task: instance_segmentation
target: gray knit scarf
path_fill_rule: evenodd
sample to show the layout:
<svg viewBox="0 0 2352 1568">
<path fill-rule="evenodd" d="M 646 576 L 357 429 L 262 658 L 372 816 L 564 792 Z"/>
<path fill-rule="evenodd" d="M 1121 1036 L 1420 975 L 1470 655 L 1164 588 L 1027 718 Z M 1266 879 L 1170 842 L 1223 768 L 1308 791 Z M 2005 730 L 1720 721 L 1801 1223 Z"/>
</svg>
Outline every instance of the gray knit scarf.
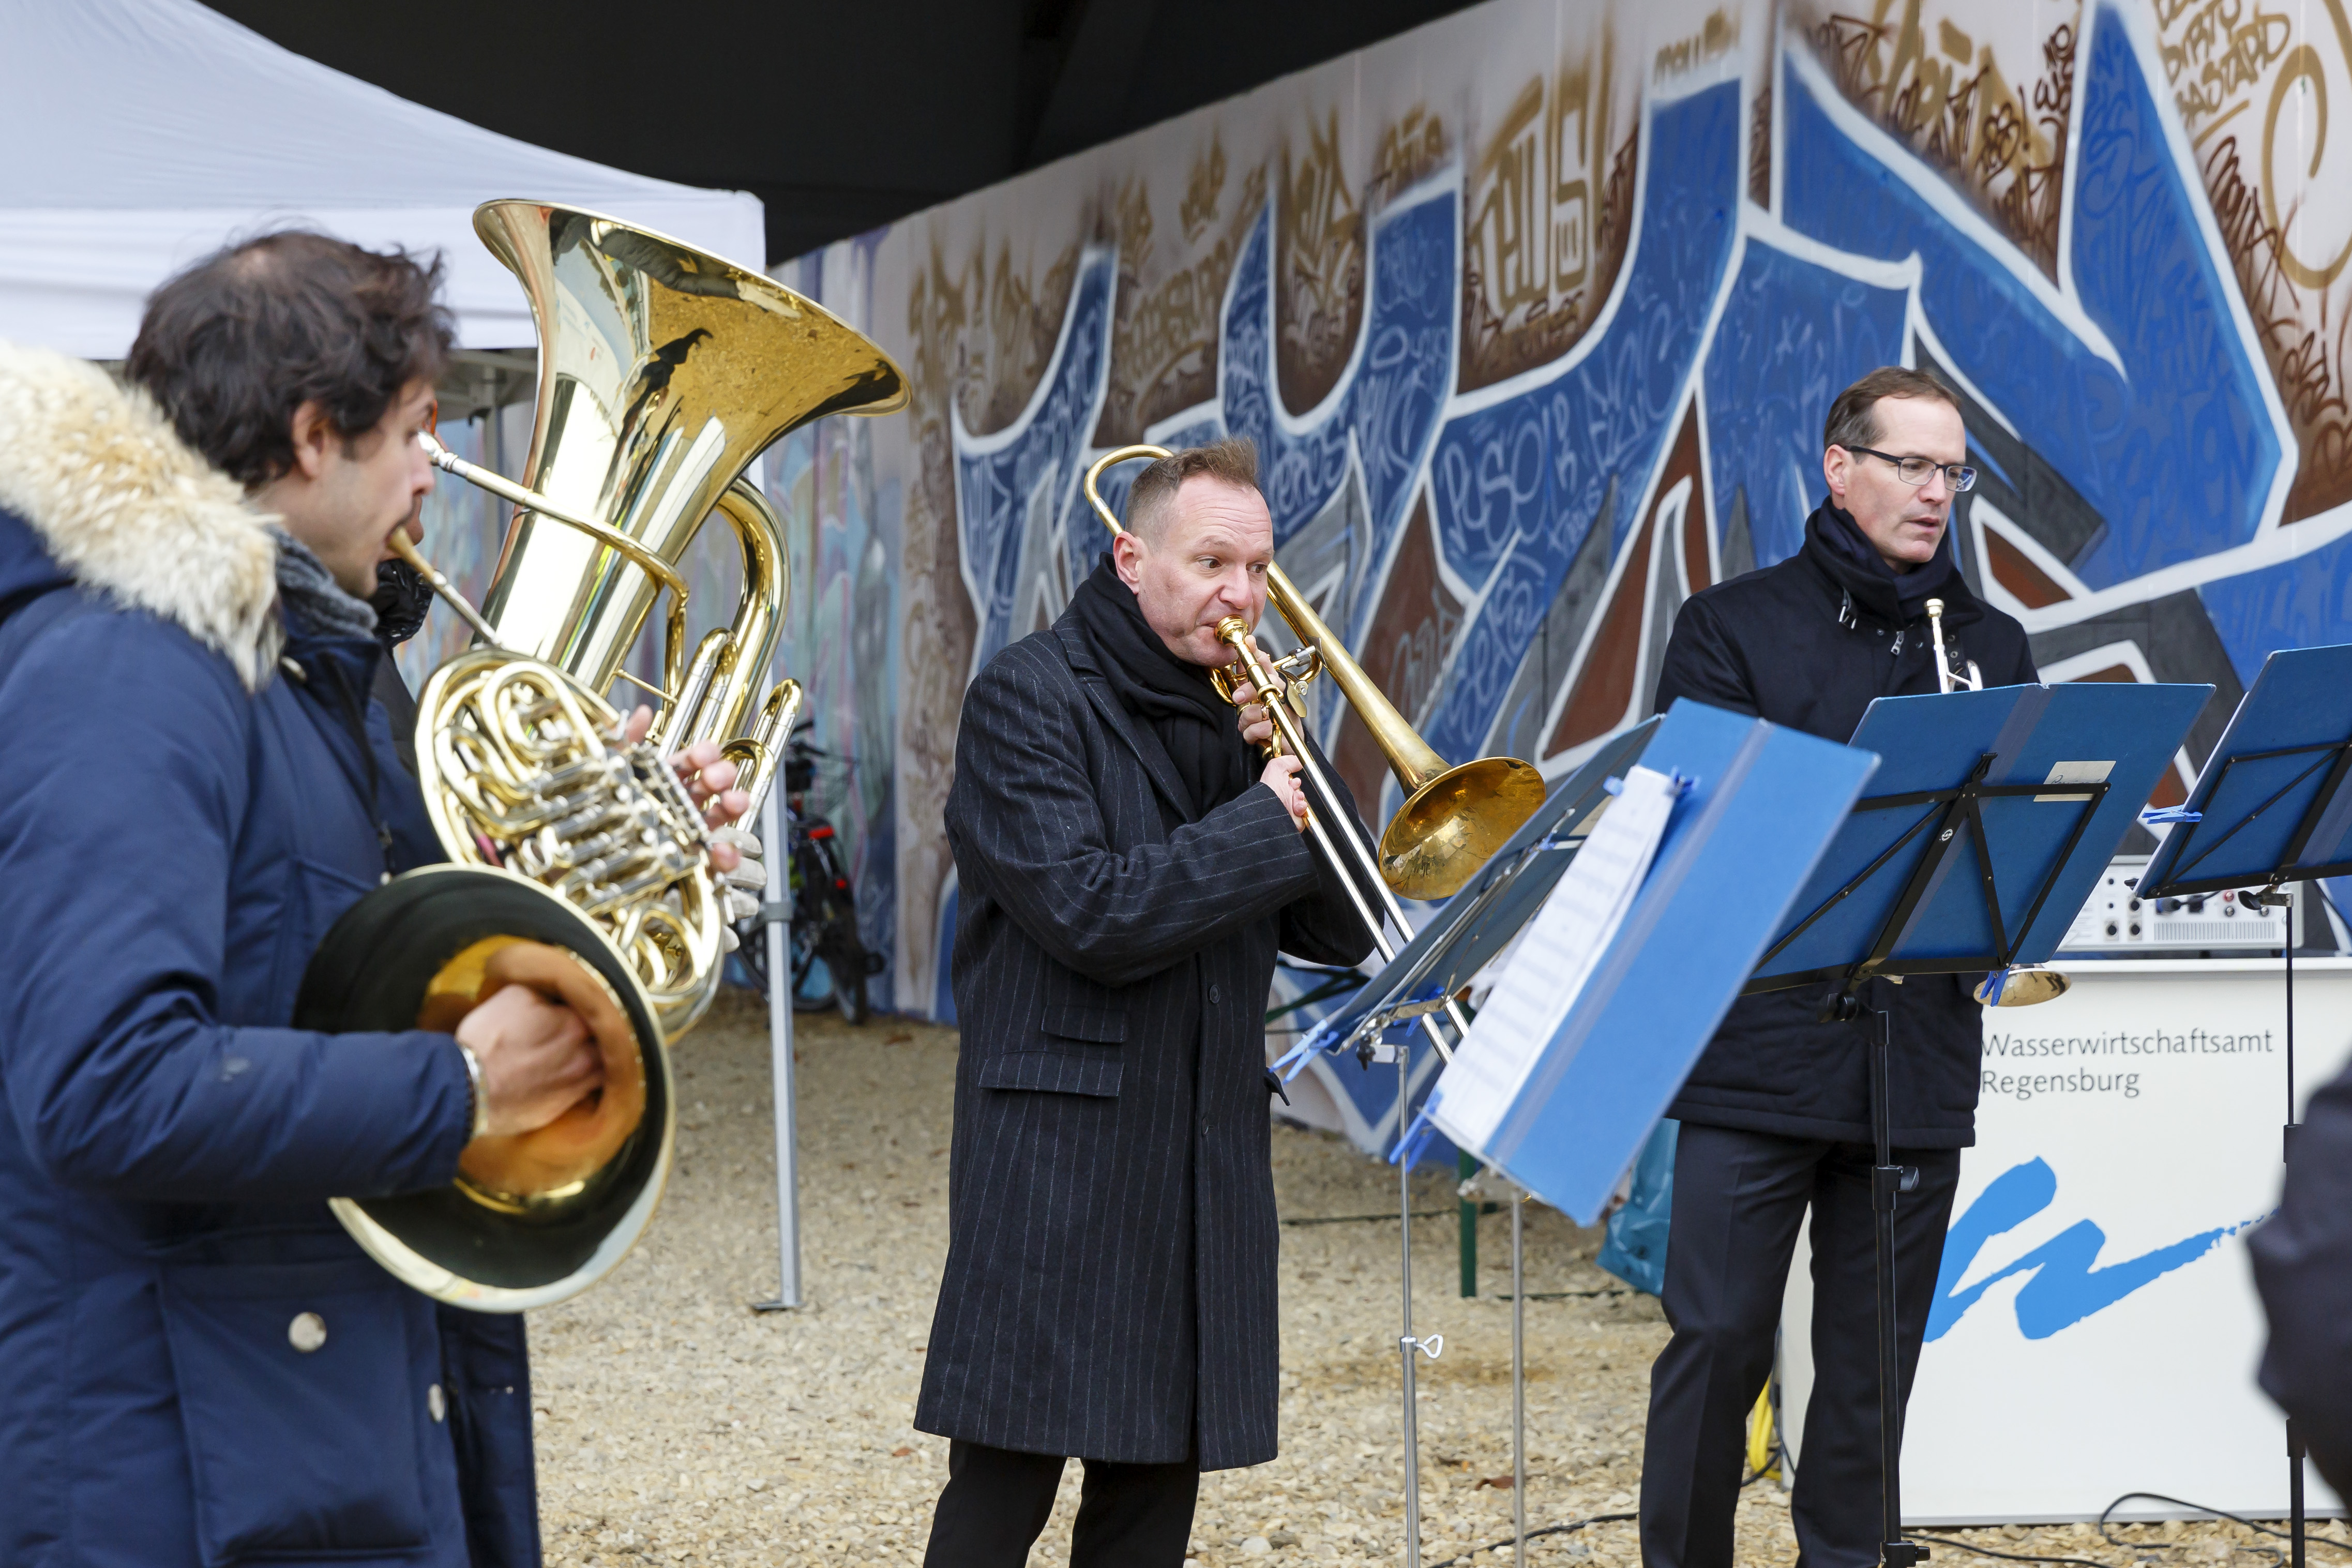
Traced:
<svg viewBox="0 0 2352 1568">
<path fill-rule="evenodd" d="M 320 635 L 373 637 L 377 623 L 376 613 L 367 602 L 351 595 L 339 584 L 324 563 L 304 544 L 282 528 L 272 526 L 270 530 L 278 545 L 275 573 L 281 602 L 306 630 Z"/>
</svg>

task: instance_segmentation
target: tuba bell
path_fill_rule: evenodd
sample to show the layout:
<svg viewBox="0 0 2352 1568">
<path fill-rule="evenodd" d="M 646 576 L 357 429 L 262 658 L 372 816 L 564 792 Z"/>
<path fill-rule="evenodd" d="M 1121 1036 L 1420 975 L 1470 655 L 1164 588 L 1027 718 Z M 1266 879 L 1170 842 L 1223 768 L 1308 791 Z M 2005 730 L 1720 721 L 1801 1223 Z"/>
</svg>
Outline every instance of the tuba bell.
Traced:
<svg viewBox="0 0 2352 1568">
<path fill-rule="evenodd" d="M 474 628 L 477 644 L 435 670 L 420 697 L 416 751 L 426 806 L 450 863 L 410 871 L 361 900 L 331 930 L 305 973 L 296 1024 L 330 1031 L 447 1029 L 503 984 L 526 984 L 579 1012 L 604 1060 L 604 1086 L 537 1133 L 473 1141 L 450 1187 L 396 1197 L 331 1200 L 336 1216 L 378 1262 L 428 1296 L 479 1310 L 520 1311 L 576 1295 L 615 1266 L 648 1224 L 670 1164 L 676 1117 L 667 1046 L 698 1021 L 717 992 L 729 917 L 724 885 L 709 863 L 709 830 L 663 755 L 703 740 L 718 742 L 756 806 L 771 784 L 801 696 L 795 682 L 767 680 L 786 602 L 787 548 L 781 520 L 745 473 L 775 439 L 824 415 L 894 413 L 908 401 L 904 374 L 865 336 L 770 279 L 648 230 L 567 205 L 499 200 L 476 210 L 476 232 L 524 286 L 541 346 L 534 432 L 521 484 L 465 461 L 424 437 L 435 465 L 516 505 L 485 603 L 476 610 L 395 533 L 395 545 Z M 742 588 L 730 622 L 688 647 L 684 557 L 710 518 L 723 518 L 741 551 Z M 657 680 L 623 668 L 658 599 L 665 598 Z M 659 705 L 650 734 L 630 743 L 614 683 L 627 679 Z"/>
</svg>

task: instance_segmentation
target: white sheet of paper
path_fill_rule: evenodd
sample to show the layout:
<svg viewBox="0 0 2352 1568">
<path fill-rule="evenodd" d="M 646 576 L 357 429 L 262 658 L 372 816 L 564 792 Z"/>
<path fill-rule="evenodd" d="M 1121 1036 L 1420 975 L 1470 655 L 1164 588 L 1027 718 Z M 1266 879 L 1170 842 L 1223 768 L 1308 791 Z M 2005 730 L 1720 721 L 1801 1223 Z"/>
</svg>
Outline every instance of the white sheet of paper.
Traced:
<svg viewBox="0 0 2352 1568">
<path fill-rule="evenodd" d="M 1667 775 L 1638 766 L 1629 770 L 1621 791 L 1542 906 L 1499 962 L 1501 975 L 1429 1099 L 1431 1119 L 1459 1146 L 1480 1154 L 1629 911 L 1663 837 L 1676 792 Z"/>
</svg>

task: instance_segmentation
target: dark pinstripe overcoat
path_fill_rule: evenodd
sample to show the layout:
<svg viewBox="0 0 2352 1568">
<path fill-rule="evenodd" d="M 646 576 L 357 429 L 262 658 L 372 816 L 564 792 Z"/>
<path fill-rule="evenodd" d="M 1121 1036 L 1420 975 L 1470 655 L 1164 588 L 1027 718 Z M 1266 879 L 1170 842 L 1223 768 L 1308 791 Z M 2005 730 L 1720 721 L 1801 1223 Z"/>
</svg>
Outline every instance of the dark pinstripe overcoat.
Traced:
<svg viewBox="0 0 2352 1568">
<path fill-rule="evenodd" d="M 1320 962 L 1355 963 L 1370 949 L 1359 920 L 1273 792 L 1259 785 L 1190 825 L 1183 789 L 1156 733 L 1123 710 L 1070 616 L 993 658 L 966 693 L 945 820 L 961 888 L 952 976 L 961 1041 L 955 1095 L 950 1192 L 950 1243 L 915 1424 L 921 1430 L 1003 1448 L 1128 1462 L 1177 1463 L 1194 1452 L 1207 1470 L 1265 1462 L 1277 1453 L 1277 1233 L 1271 1179 L 1263 1016 L 1277 948 Z"/>
</svg>

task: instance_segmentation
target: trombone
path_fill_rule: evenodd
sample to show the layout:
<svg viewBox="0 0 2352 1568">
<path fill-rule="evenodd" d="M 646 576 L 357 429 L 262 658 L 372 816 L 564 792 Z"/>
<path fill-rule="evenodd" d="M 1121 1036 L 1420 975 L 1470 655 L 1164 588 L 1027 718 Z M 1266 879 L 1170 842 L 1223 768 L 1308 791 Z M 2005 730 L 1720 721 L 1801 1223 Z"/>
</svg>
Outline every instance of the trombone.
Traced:
<svg viewBox="0 0 2352 1568">
<path fill-rule="evenodd" d="M 1542 804 L 1548 789 L 1537 767 L 1517 758 L 1490 756 L 1451 767 L 1411 728 L 1276 563 L 1268 572 L 1268 598 L 1315 659 L 1298 680 L 1309 679 L 1317 668 L 1327 670 L 1377 743 L 1407 798 L 1382 833 L 1373 879 L 1402 896 L 1423 900 L 1446 898 L 1457 891 Z M 1091 464 L 1083 479 L 1087 499 L 1114 534 L 1126 531 L 1101 496 L 1097 482 L 1103 471 L 1125 460 L 1171 457 L 1170 448 L 1134 444 L 1113 449 Z M 1301 752 L 1302 767 L 1328 797 L 1329 791 L 1312 757 Z"/>
<path fill-rule="evenodd" d="M 1299 653 L 1270 662 L 1256 648 L 1240 617 L 1226 617 L 1216 628 L 1271 716 L 1277 733 L 1266 742 L 1267 754 L 1295 753 L 1310 793 L 1331 819 L 1328 828 L 1312 808 L 1306 826 L 1367 926 L 1384 963 L 1395 957 L 1381 914 L 1409 941 L 1414 932 L 1397 897 L 1445 898 L 1459 889 L 1541 805 L 1548 791 L 1538 769 L 1522 760 L 1497 756 L 1450 767 L 1406 722 L 1276 564 L 1268 569 L 1268 597 L 1302 642 Z M 1288 694 L 1320 671 L 1328 671 L 1368 729 L 1406 792 L 1407 801 L 1383 831 L 1377 858 L 1345 820 L 1348 809 L 1308 744 Z M 1123 460 L 1171 457 L 1169 448 L 1140 444 L 1116 448 L 1091 464 L 1083 479 L 1086 498 L 1114 535 L 1126 531 L 1099 492 L 1100 474 Z M 1426 1014 L 1421 1023 L 1442 1057 L 1450 1062 L 1453 1050 Z M 1460 1037 L 1469 1025 L 1450 997 L 1444 1008 Z M 1222 670 L 1217 684 L 1229 701 L 1235 696 L 1233 676 Z M 1377 912 L 1363 896 L 1368 886 L 1381 901 Z"/>
</svg>

